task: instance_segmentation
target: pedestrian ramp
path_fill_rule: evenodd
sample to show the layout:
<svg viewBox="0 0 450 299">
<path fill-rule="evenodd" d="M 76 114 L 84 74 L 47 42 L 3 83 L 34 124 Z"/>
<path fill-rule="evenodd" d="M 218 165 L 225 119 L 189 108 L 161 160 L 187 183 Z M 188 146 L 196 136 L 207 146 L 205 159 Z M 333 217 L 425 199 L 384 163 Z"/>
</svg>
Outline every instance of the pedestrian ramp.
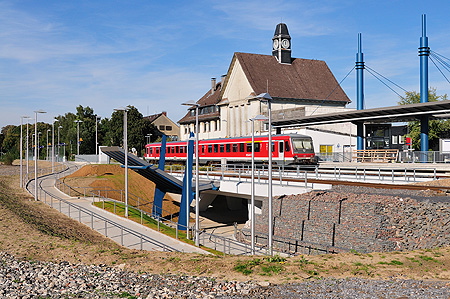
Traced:
<svg viewBox="0 0 450 299">
<path fill-rule="evenodd" d="M 144 160 L 128 152 L 127 157 L 128 167 L 147 179 L 155 183 L 156 185 L 161 191 L 178 194 L 182 194 L 183 188 L 183 182 L 179 179 L 167 173 L 156 166 L 147 162 Z M 116 146 L 108 147 L 102 148 L 102 152 L 123 165 L 125 164 L 125 157 L 124 150 Z M 207 190 L 213 190 L 217 189 L 212 182 L 204 181 L 199 181 L 199 191 L 201 192 Z"/>
</svg>

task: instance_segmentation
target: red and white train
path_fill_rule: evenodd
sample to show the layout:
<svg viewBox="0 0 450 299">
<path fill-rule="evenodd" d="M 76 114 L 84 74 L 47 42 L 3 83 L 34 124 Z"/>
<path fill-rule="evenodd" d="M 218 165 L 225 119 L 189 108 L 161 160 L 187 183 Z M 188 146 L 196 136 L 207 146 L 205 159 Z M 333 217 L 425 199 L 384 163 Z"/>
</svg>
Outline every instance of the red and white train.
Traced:
<svg viewBox="0 0 450 299">
<path fill-rule="evenodd" d="M 235 138 L 228 138 L 201 140 L 199 142 L 199 160 L 200 164 L 229 163 L 241 162 L 250 163 L 252 154 L 251 137 L 237 137 Z M 314 151 L 312 139 L 309 135 L 291 134 L 289 135 L 272 135 L 272 162 L 279 164 L 313 164 L 317 163 Z M 166 142 L 166 161 L 186 161 L 187 141 Z M 255 136 L 255 162 L 264 163 L 268 162 L 268 136 Z M 161 143 L 152 143 L 146 145 L 146 151 L 145 158 L 150 161 L 155 161 L 159 160 Z"/>
</svg>

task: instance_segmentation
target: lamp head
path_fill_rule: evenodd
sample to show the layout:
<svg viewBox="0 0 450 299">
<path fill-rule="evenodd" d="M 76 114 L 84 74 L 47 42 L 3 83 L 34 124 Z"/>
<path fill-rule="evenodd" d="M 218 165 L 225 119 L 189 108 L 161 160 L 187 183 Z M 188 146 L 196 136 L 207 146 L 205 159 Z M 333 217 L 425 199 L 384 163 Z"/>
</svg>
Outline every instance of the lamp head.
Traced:
<svg viewBox="0 0 450 299">
<path fill-rule="evenodd" d="M 189 100 L 189 101 L 182 103 L 182 105 L 195 107 L 199 107 L 200 105 L 192 100 Z"/>
<path fill-rule="evenodd" d="M 270 96 L 270 94 L 268 93 L 262 93 L 258 95 L 257 94 L 256 98 L 263 101 L 270 101 L 274 99 Z"/>
<path fill-rule="evenodd" d="M 267 121 L 268 119 L 266 116 L 262 115 L 259 115 L 255 116 L 256 117 L 249 119 L 252 121 Z"/>
</svg>

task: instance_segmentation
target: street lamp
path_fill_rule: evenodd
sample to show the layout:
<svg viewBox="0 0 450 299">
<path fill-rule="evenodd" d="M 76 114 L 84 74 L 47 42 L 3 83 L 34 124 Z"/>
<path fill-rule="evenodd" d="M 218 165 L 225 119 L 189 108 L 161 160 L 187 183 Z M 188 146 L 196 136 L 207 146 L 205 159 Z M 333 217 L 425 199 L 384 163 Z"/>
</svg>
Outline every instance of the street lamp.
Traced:
<svg viewBox="0 0 450 299">
<path fill-rule="evenodd" d="M 54 135 L 54 125 L 55 121 L 59 121 L 57 119 L 53 119 L 52 126 L 52 173 L 54 173 L 55 154 Z"/>
<path fill-rule="evenodd" d="M 151 138 L 152 134 L 148 134 L 144 137 L 149 138 L 147 139 L 147 143 L 148 145 L 151 141 Z"/>
<path fill-rule="evenodd" d="M 40 154 L 40 143 L 39 136 L 42 135 L 42 132 L 38 132 L 37 141 L 38 149 L 37 156 L 37 160 L 39 160 Z"/>
<path fill-rule="evenodd" d="M 59 133 L 61 128 L 63 128 L 62 126 L 58 126 L 58 153 L 57 157 L 58 155 L 58 161 L 59 159 L 61 163 L 60 156 L 60 137 L 59 139 L 60 134 Z"/>
<path fill-rule="evenodd" d="M 46 113 L 46 111 L 40 110 L 36 110 L 35 112 L 34 110 L 35 116 L 35 158 L 36 156 L 35 165 L 35 192 L 34 194 L 35 200 L 38 200 L 37 188 L 38 184 L 37 177 L 37 173 L 38 155 L 38 141 L 37 122 L 37 114 L 40 113 Z"/>
<path fill-rule="evenodd" d="M 47 131 L 47 142 L 46 146 L 47 150 L 47 159 L 46 159 L 48 162 L 49 158 L 49 142 L 48 133 L 52 131 L 49 129 Z"/>
<path fill-rule="evenodd" d="M 272 214 L 273 216 L 272 207 L 272 137 L 271 130 L 272 132 L 271 119 L 271 105 L 272 97 L 267 93 L 262 93 L 255 97 L 263 102 L 267 102 L 268 108 L 268 129 L 269 137 L 268 144 L 269 158 L 268 156 L 269 163 L 268 168 L 269 166 L 268 173 L 268 216 L 269 220 L 268 235 L 268 244 L 269 252 L 272 257 L 273 253 L 273 229 L 272 225 L 273 223 Z"/>
<path fill-rule="evenodd" d="M 78 120 L 73 121 L 77 123 L 77 155 L 79 155 L 79 147 L 80 143 L 79 132 L 79 123 L 84 121 Z"/>
<path fill-rule="evenodd" d="M 200 231 L 199 222 L 199 157 L 198 153 L 199 149 L 198 144 L 199 146 L 199 134 L 198 113 L 198 109 L 200 105 L 191 100 L 181 104 L 188 106 L 195 107 L 196 113 L 195 111 L 196 119 L 195 129 L 196 141 L 195 147 L 196 167 L 196 177 L 195 192 L 196 196 L 195 199 L 196 205 L 195 203 L 196 208 L 195 209 L 196 213 L 195 217 L 195 230 L 196 228 L 195 237 L 195 244 L 198 248 L 199 244 L 199 229 Z"/>
<path fill-rule="evenodd" d="M 23 123 L 23 119 L 26 118 L 27 118 L 28 120 L 29 116 L 21 116 L 21 121 L 20 128 L 21 126 L 20 137 L 20 186 L 22 189 L 23 185 L 23 156 L 23 136 L 22 131 Z"/>
<path fill-rule="evenodd" d="M 254 122 L 257 121 L 264 121 L 268 120 L 268 118 L 262 115 L 258 115 L 255 117 L 250 119 L 251 123 L 252 139 L 252 154 L 251 165 L 252 169 L 251 178 L 251 246 L 253 256 L 255 253 L 255 241 L 254 243 L 255 237 L 255 194 L 254 173 L 255 164 L 254 161 L 254 152 L 255 154 L 254 145 Z"/>
<path fill-rule="evenodd" d="M 127 114 L 128 108 L 123 107 L 119 107 L 119 108 L 114 109 L 114 111 L 123 111 L 124 113 L 124 123 L 123 142 L 125 158 L 125 218 L 128 218 L 128 159 L 127 138 Z"/>
<path fill-rule="evenodd" d="M 102 118 L 100 116 L 96 116 L 96 140 L 95 142 L 96 150 L 95 152 L 97 156 L 98 154 L 98 130 L 97 123 L 98 125 L 98 120 Z"/>
<path fill-rule="evenodd" d="M 27 135 L 26 148 L 27 148 L 26 152 L 27 160 L 26 158 L 27 172 L 27 180 L 28 182 L 29 174 L 29 139 L 28 122 L 29 124 L 28 119 L 32 118 L 31 117 L 27 117 Z"/>
</svg>

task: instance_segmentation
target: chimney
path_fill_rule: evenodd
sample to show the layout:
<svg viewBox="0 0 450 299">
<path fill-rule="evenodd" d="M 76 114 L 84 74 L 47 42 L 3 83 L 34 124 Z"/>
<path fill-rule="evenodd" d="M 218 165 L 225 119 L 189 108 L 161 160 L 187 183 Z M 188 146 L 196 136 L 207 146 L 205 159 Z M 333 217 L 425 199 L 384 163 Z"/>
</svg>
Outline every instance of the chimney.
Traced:
<svg viewBox="0 0 450 299">
<path fill-rule="evenodd" d="M 162 114 L 166 116 L 167 116 L 167 112 L 166 111 L 162 111 Z"/>
<path fill-rule="evenodd" d="M 214 94 L 214 93 L 216 89 L 216 78 L 211 78 L 211 95 Z"/>
<path fill-rule="evenodd" d="M 221 78 L 221 89 L 223 89 L 225 81 L 227 75 L 222 75 Z"/>
</svg>

